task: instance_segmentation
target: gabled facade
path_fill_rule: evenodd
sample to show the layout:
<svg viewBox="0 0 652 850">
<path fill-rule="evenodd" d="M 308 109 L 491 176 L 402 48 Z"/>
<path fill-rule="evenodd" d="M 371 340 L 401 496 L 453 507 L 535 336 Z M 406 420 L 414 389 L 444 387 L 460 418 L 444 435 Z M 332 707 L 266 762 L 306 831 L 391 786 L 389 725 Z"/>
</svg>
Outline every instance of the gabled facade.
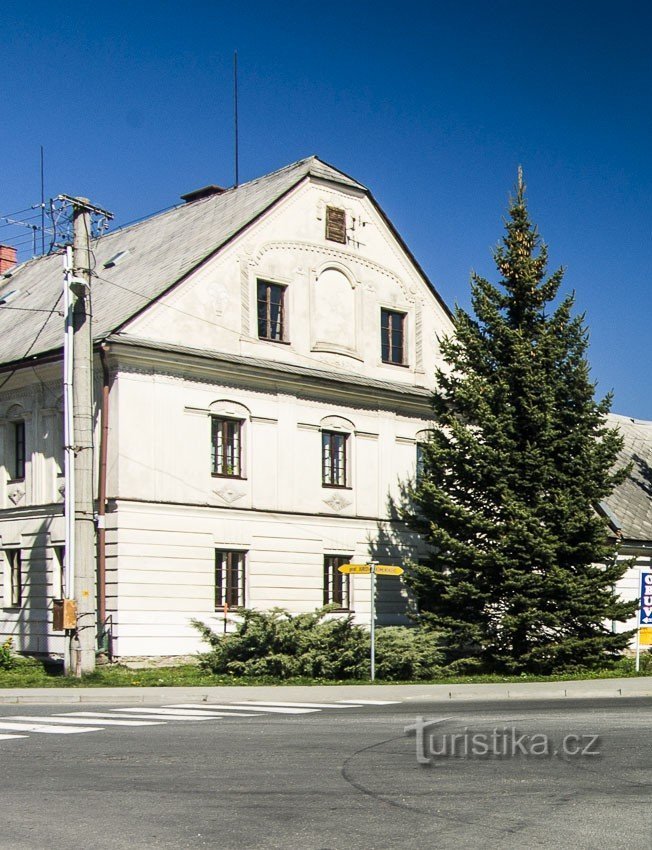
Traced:
<svg viewBox="0 0 652 850">
<path fill-rule="evenodd" d="M 232 190 L 208 189 L 172 210 L 104 237 L 94 245 L 95 275 L 92 290 L 95 339 L 106 369 L 96 366 L 96 398 L 108 387 L 106 590 L 114 654 L 118 657 L 184 656 L 200 648 L 190 620 L 195 617 L 221 629 L 225 602 L 235 618 L 238 606 L 283 607 L 298 613 L 332 601 L 364 623 L 369 619 L 369 579 L 363 576 L 342 577 L 336 567 L 345 560 L 418 558 L 420 543 L 395 517 L 404 484 L 415 475 L 419 437 L 430 427 L 429 397 L 440 356 L 437 339 L 453 330 L 449 312 L 366 187 L 314 157 Z M 11 311 L 0 309 L 0 519 L 4 568 L 0 635 L 14 635 L 18 649 L 44 654 L 61 653 L 64 639 L 51 628 L 51 602 L 62 595 L 63 502 L 61 404 L 61 259 L 47 256 L 18 267 L 0 294 L 12 292 Z M 401 582 L 389 578 L 379 584 L 378 609 L 380 622 L 403 622 L 409 602 Z"/>
</svg>

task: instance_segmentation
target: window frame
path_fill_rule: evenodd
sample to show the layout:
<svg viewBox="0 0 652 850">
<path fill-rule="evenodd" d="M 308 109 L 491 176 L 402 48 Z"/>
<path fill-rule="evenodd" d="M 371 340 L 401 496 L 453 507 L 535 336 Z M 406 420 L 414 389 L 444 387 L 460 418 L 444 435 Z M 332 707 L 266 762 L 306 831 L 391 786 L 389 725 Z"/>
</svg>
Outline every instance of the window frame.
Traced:
<svg viewBox="0 0 652 850">
<path fill-rule="evenodd" d="M 15 481 L 24 481 L 26 470 L 26 423 L 24 419 L 11 420 L 12 432 L 12 454 L 11 461 L 10 480 Z"/>
<path fill-rule="evenodd" d="M 425 466 L 423 453 L 425 442 L 417 439 L 415 446 L 415 453 L 416 457 L 415 462 L 415 482 L 420 485 L 424 478 Z"/>
<path fill-rule="evenodd" d="M 381 307 L 380 327 L 381 359 L 383 364 L 405 367 L 409 366 L 407 356 L 407 336 L 406 332 L 407 320 L 407 312 L 385 307 Z M 401 361 L 392 359 L 395 346 L 393 345 L 392 336 L 395 331 L 393 327 L 393 318 L 400 318 L 401 354 Z M 385 317 L 389 318 L 387 324 L 385 324 Z M 384 355 L 387 349 L 387 357 Z"/>
<path fill-rule="evenodd" d="M 54 544 L 52 547 L 52 567 L 53 589 L 53 599 L 61 599 L 65 598 L 65 545 L 61 544 Z"/>
<path fill-rule="evenodd" d="M 244 419 L 217 414 L 211 414 L 211 477 L 238 479 L 245 479 L 243 464 L 243 449 Z M 229 466 L 229 428 L 233 428 L 232 437 L 234 457 L 231 462 L 234 472 L 220 471 L 220 465 L 223 470 Z M 222 437 L 222 445 L 221 458 L 219 457 L 217 436 L 219 432 Z"/>
<path fill-rule="evenodd" d="M 3 608 L 21 609 L 24 601 L 23 586 L 22 551 L 19 547 L 9 547 L 3 550 L 7 570 L 6 574 L 5 589 L 8 593 L 4 593 Z"/>
<path fill-rule="evenodd" d="M 264 341 L 285 344 L 289 344 L 288 327 L 287 293 L 288 285 L 265 279 L 259 278 L 256 281 L 256 315 L 258 339 Z M 270 291 L 276 288 L 280 293 L 280 337 L 269 335 L 272 327 Z M 261 334 L 261 304 L 265 304 L 265 334 Z M 261 300 L 260 293 L 261 286 L 266 287 L 266 297 Z"/>
<path fill-rule="evenodd" d="M 226 603 L 231 610 L 244 608 L 246 603 L 247 550 L 238 549 L 225 549 L 218 547 L 214 551 L 214 601 L 215 611 L 222 611 Z M 236 580 L 234 585 L 233 579 L 235 575 Z"/>
<path fill-rule="evenodd" d="M 323 605 L 339 605 L 337 611 L 351 611 L 351 588 L 350 575 L 339 572 L 338 567 L 346 563 L 350 563 L 351 555 L 341 555 L 325 554 L 323 558 Z M 336 594 L 335 585 L 339 585 L 339 599 L 335 598 Z"/>
<path fill-rule="evenodd" d="M 350 467 L 349 459 L 350 447 L 350 436 L 348 432 L 323 428 L 321 432 L 321 453 L 322 487 L 341 489 L 350 489 L 349 479 Z M 335 438 L 342 439 L 342 463 L 338 480 L 334 481 L 337 464 L 337 456 L 333 451 L 333 443 Z M 328 443 L 329 455 L 328 460 L 326 450 Z"/>
</svg>

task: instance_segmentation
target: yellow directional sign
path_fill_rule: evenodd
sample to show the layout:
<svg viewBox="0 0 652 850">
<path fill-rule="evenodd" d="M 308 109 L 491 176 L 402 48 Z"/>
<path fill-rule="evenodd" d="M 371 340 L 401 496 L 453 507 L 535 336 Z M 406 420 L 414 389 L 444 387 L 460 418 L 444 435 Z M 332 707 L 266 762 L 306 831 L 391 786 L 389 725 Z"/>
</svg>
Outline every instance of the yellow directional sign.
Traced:
<svg viewBox="0 0 652 850">
<path fill-rule="evenodd" d="M 639 640 L 641 645 L 652 645 L 652 627 L 641 627 L 639 634 Z"/>
<path fill-rule="evenodd" d="M 338 567 L 338 571 L 345 574 L 371 574 L 371 566 L 368 564 L 353 564 L 349 563 Z"/>
<path fill-rule="evenodd" d="M 387 565 L 377 565 L 375 569 L 376 574 L 381 575 L 395 575 L 397 576 L 403 574 L 404 572 L 403 568 L 397 566 Z"/>
<path fill-rule="evenodd" d="M 354 564 L 350 563 L 341 566 L 337 569 L 342 573 L 347 574 L 372 574 L 372 564 Z M 374 564 L 374 572 L 379 575 L 400 575 L 405 571 L 401 567 L 390 565 Z"/>
</svg>

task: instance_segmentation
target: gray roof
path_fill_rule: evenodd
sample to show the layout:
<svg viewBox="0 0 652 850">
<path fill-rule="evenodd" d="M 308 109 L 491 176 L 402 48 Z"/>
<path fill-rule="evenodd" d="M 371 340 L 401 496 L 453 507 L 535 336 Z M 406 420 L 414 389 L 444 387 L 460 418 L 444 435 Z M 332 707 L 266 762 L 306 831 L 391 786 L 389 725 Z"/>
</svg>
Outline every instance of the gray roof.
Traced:
<svg viewBox="0 0 652 850">
<path fill-rule="evenodd" d="M 117 329 L 190 272 L 300 182 L 309 176 L 332 181 L 367 192 L 366 187 L 313 156 L 225 192 L 182 205 L 132 225 L 111 232 L 94 242 L 95 273 L 99 276 L 92 289 L 93 339 L 101 339 Z M 63 273 L 61 255 L 38 257 L 18 266 L 0 291 L 0 297 L 15 290 L 19 293 L 0 308 L 0 363 L 9 363 L 61 348 L 63 331 L 62 304 Z M 104 269 L 104 263 L 119 252 L 129 250 L 116 266 Z"/>
<path fill-rule="evenodd" d="M 632 462 L 632 471 L 628 479 L 613 492 L 605 501 L 608 515 L 620 528 L 623 538 L 627 540 L 652 543 L 652 422 L 639 420 L 612 413 L 609 417 L 610 424 L 618 427 L 624 439 L 625 445 L 620 459 L 624 463 Z"/>
</svg>

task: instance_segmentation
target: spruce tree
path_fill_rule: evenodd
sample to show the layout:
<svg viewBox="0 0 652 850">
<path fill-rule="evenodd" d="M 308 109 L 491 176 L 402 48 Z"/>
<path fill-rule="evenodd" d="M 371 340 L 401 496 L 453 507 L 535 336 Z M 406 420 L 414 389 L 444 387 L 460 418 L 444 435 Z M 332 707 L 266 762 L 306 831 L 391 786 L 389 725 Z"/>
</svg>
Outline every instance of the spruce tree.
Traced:
<svg viewBox="0 0 652 850">
<path fill-rule="evenodd" d="M 596 507 L 629 472 L 615 467 L 622 442 L 618 432 L 605 424 L 612 396 L 597 403 L 587 357 L 588 334 L 583 315 L 573 315 L 574 295 L 557 300 L 564 270 L 547 275 L 547 250 L 528 216 L 521 170 L 516 191 L 510 205 L 505 235 L 493 255 L 501 279 L 499 285 L 472 274 L 472 314 L 457 307 L 454 317 L 455 333 L 440 344 L 446 366 L 438 371 L 434 399 L 434 422 L 429 441 L 423 447 L 423 469 L 411 495 L 408 522 L 425 536 L 433 553 L 427 562 L 412 566 L 407 578 L 415 594 L 421 620 L 441 630 L 450 655 L 461 670 L 471 659 L 486 670 L 546 673 L 608 666 L 628 644 L 632 633 L 612 634 L 610 621 L 625 621 L 634 614 L 635 604 L 622 602 L 613 589 L 628 565 L 615 559 L 615 546 Z"/>
</svg>

